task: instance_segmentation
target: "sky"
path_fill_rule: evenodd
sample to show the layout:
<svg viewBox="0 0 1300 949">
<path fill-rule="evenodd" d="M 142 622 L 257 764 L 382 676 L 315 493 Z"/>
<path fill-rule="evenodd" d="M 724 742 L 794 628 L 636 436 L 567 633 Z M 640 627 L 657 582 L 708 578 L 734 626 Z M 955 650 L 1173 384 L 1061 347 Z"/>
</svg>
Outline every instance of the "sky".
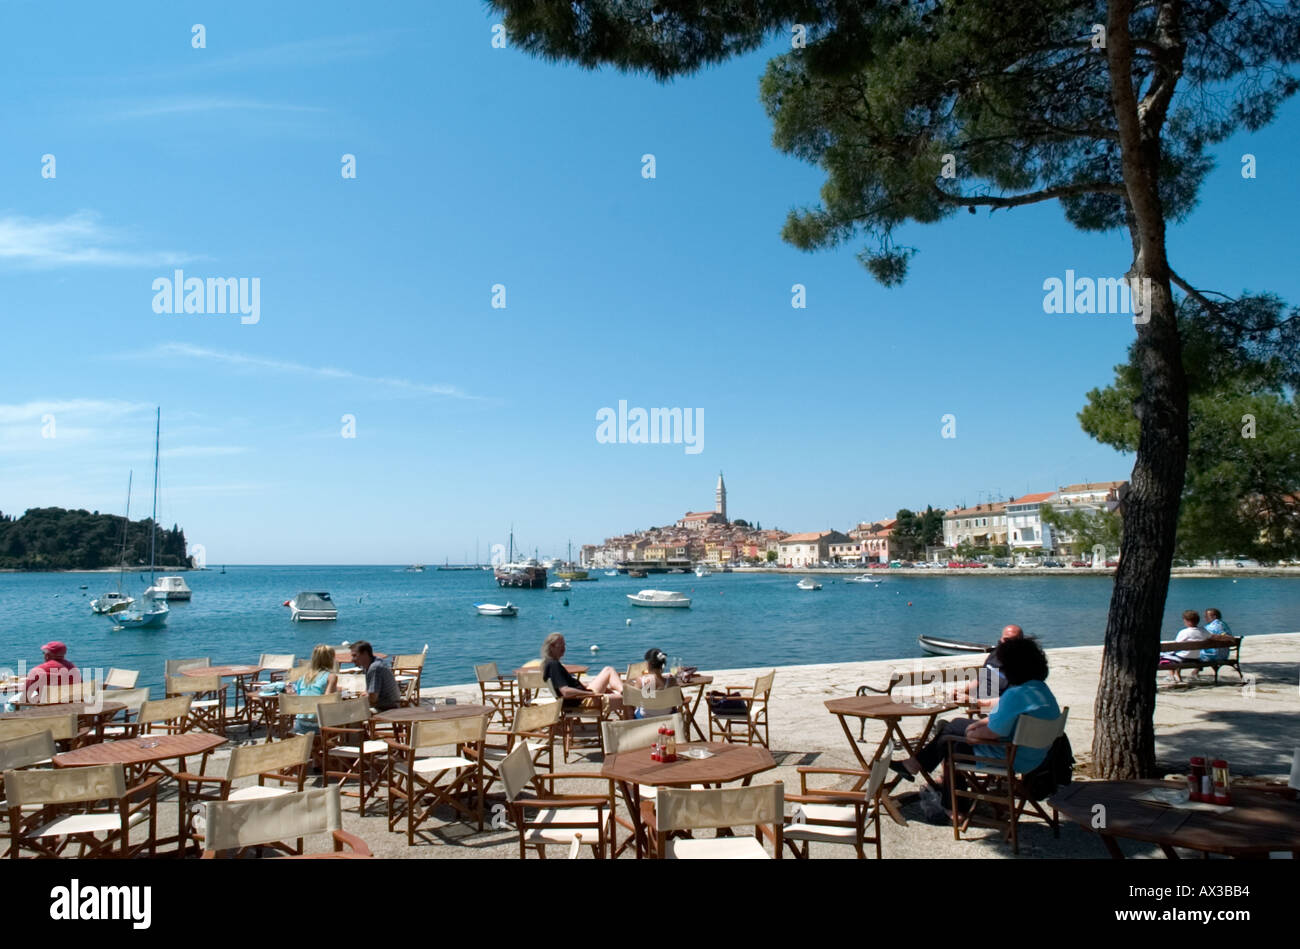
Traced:
<svg viewBox="0 0 1300 949">
<path fill-rule="evenodd" d="M 0 55 L 9 101 L 0 116 L 0 315 L 5 363 L 0 378 L 0 511 L 56 506 L 121 513 L 133 470 L 132 516 L 149 513 L 154 407 L 162 408 L 160 521 L 180 524 L 210 563 L 411 563 L 484 559 L 514 525 L 516 544 L 544 555 L 711 508 L 718 470 L 726 472 L 730 515 L 793 531 L 845 528 L 909 507 L 950 506 L 1128 476 L 1133 460 L 1089 439 L 1075 417 L 1089 389 L 1108 384 L 1134 333 L 1129 317 L 1043 313 L 1044 280 L 1065 275 L 1119 276 L 1130 264 L 1128 236 L 1076 233 L 1054 204 L 957 217 L 899 235 L 919 249 L 904 287 L 881 288 L 854 259 L 859 243 L 810 255 L 780 241 L 786 211 L 816 202 L 822 173 L 774 149 L 757 82 L 776 45 L 672 83 L 542 61 L 492 44 L 494 17 L 478 2 L 353 4 L 140 2 L 129 5 L 0 3 Z M 1174 267 L 1199 287 L 1300 297 L 1293 218 L 1300 189 L 1293 167 L 1300 107 L 1292 101 L 1269 129 L 1225 142 L 1195 212 L 1169 234 Z M 597 414 L 619 406 L 679 408 L 704 424 L 695 446 L 600 441 Z M 188 277 L 257 280 L 256 313 L 157 313 L 155 280 Z M 1256 155 L 1257 178 L 1241 177 L 1242 154 Z M 806 308 L 791 307 L 793 285 L 805 286 Z"/>
</svg>

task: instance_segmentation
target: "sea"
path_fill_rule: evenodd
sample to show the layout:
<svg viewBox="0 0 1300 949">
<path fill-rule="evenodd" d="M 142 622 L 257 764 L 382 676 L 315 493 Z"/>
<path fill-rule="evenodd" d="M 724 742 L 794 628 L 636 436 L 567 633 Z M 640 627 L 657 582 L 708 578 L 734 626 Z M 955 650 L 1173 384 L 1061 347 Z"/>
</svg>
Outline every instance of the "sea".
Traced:
<svg viewBox="0 0 1300 949">
<path fill-rule="evenodd" d="M 172 602 L 168 625 L 158 630 L 115 630 L 111 618 L 91 614 L 89 599 L 118 586 L 116 573 L 0 573 L 0 669 L 40 663 L 39 645 L 52 639 L 67 643 L 69 659 L 80 667 L 139 669 L 140 685 L 162 690 L 164 659 L 206 657 L 219 664 L 255 662 L 263 652 L 308 655 L 314 645 L 366 639 L 387 654 L 419 652 L 428 644 L 424 686 L 473 682 L 474 664 L 495 661 L 504 673 L 537 656 L 547 633 L 561 631 L 568 641 L 567 661 L 623 669 L 653 646 L 701 670 L 921 657 L 916 637 L 926 634 L 992 644 L 1004 624 L 1016 622 L 1048 648 L 1102 644 L 1112 580 L 1110 576 L 899 576 L 883 571 L 880 585 L 852 584 L 841 576 L 820 576 L 821 592 L 799 591 L 799 573 L 663 574 L 641 579 L 597 573 L 598 581 L 572 583 L 572 591 L 498 589 L 490 570 L 408 572 L 403 566 L 230 566 L 183 574 L 194 593 L 191 602 Z M 1300 631 L 1300 579 L 1248 577 L 1234 578 L 1173 578 L 1166 607 L 1164 632 L 1177 633 L 1183 609 L 1219 608 L 1234 633 L 1246 636 Z M 337 622 L 293 623 L 284 602 L 300 591 L 329 591 L 339 611 Z M 633 607 L 626 596 L 645 588 L 681 591 L 694 599 L 689 610 Z M 516 618 L 480 616 L 473 604 L 510 601 L 520 608 Z M 129 572 L 124 589 L 139 600 L 148 576 Z"/>
</svg>

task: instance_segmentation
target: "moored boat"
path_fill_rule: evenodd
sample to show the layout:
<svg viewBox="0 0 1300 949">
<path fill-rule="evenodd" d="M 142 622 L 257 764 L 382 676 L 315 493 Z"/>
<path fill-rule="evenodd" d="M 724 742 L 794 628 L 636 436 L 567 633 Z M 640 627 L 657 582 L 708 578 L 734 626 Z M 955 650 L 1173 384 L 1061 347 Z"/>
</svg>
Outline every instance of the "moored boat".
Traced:
<svg viewBox="0 0 1300 949">
<path fill-rule="evenodd" d="M 995 647 L 967 641 L 952 640 L 939 637 L 920 635 L 917 641 L 921 649 L 929 654 L 950 656 L 957 655 L 982 655 L 991 652 Z"/>
<path fill-rule="evenodd" d="M 691 604 L 691 599 L 680 592 L 674 591 L 650 590 L 643 590 L 634 595 L 630 593 L 627 597 L 633 605 L 645 607 L 678 608 L 689 608 Z"/>
<path fill-rule="evenodd" d="M 133 612 L 125 611 L 109 615 L 117 628 L 159 628 L 165 625 L 170 611 L 165 601 L 159 600 L 153 600 L 147 609 L 139 612 Z"/>
<path fill-rule="evenodd" d="M 332 621 L 337 620 L 337 609 L 328 592 L 319 591 L 317 592 L 301 592 L 283 604 L 291 609 L 291 618 L 292 622 L 313 621 Z"/>
<path fill-rule="evenodd" d="M 121 592 L 115 591 L 110 591 L 90 601 L 90 606 L 93 612 L 99 614 L 112 614 L 127 610 L 134 602 L 134 598 Z"/>
<path fill-rule="evenodd" d="M 806 591 L 818 591 L 822 589 L 822 584 L 810 578 L 803 578 L 796 585 L 799 590 Z"/>
<path fill-rule="evenodd" d="M 847 578 L 845 582 L 875 585 L 879 584 L 883 582 L 883 578 L 876 577 L 869 574 L 862 574 L 855 577 Z"/>
<path fill-rule="evenodd" d="M 558 581 L 550 583 L 548 587 L 551 591 L 566 592 L 571 590 L 571 583 L 567 580 L 563 579 Z"/>
<path fill-rule="evenodd" d="M 192 596 L 192 592 L 182 576 L 164 576 L 157 579 L 155 583 L 145 590 L 144 596 L 155 599 L 162 599 L 170 601 L 189 601 Z"/>
<path fill-rule="evenodd" d="M 517 616 L 519 608 L 508 601 L 504 604 L 480 603 L 473 604 L 480 615 L 490 616 L 509 617 Z"/>
<path fill-rule="evenodd" d="M 703 564 L 698 564 L 694 570 L 695 575 L 699 578 L 704 578 L 712 575 L 712 572 Z"/>
</svg>

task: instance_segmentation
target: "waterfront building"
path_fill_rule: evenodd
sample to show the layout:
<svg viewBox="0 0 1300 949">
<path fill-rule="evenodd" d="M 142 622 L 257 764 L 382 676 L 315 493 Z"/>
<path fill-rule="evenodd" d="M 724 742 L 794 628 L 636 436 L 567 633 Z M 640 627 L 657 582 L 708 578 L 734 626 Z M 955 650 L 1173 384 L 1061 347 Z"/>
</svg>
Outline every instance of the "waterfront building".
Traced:
<svg viewBox="0 0 1300 949">
<path fill-rule="evenodd" d="M 1052 507 L 1057 512 L 1081 511 L 1100 512 L 1113 512 L 1120 509 L 1129 487 L 1128 482 L 1123 480 L 1097 483 L 1082 483 L 1060 487 L 1051 501 Z M 1059 556 L 1074 558 L 1091 556 L 1092 551 L 1080 549 L 1075 536 L 1067 530 L 1056 530 L 1054 550 Z M 1113 557 L 1118 552 L 1110 552 Z"/>
<path fill-rule="evenodd" d="M 944 547 L 954 549 L 959 545 L 965 543 L 977 548 L 987 548 L 1008 543 L 1007 502 L 999 501 L 944 512 Z"/>
<path fill-rule="evenodd" d="M 829 550 L 831 544 L 844 544 L 850 540 L 846 534 L 833 530 L 799 533 L 789 535 L 778 543 L 778 561 L 784 565 L 792 567 L 814 567 L 831 558 Z"/>
<path fill-rule="evenodd" d="M 1012 548 L 1026 548 L 1052 552 L 1054 540 L 1052 528 L 1042 520 L 1041 509 L 1043 504 L 1052 502 L 1055 497 L 1055 492 L 1043 492 L 1025 495 L 1020 498 L 1007 501 L 1005 506 L 1007 529 L 1009 537 L 1008 542 Z"/>
</svg>

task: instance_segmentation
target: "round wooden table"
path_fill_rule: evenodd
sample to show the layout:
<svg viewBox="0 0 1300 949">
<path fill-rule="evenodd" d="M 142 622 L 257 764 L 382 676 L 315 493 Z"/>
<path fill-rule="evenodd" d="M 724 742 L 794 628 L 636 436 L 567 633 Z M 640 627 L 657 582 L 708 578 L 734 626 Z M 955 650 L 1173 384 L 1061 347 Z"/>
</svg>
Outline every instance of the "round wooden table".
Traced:
<svg viewBox="0 0 1300 949">
<path fill-rule="evenodd" d="M 859 792 L 866 784 L 872 763 L 883 755 L 891 739 L 896 739 L 909 756 L 914 756 L 930 736 L 939 715 L 965 706 L 951 702 L 937 703 L 917 703 L 903 696 L 879 695 L 862 695 L 829 700 L 825 702 L 826 708 L 838 718 L 863 773 L 852 789 Z M 879 720 L 885 724 L 885 733 L 870 760 L 864 756 L 848 723 L 847 718 Z M 907 825 L 901 809 L 891 792 L 902 779 L 901 775 L 895 775 L 886 783 L 882 801 L 894 820 L 901 825 Z M 923 728 L 915 738 L 909 739 L 900 726 L 903 718 L 925 718 Z M 928 773 L 920 772 L 923 778 L 933 789 L 938 790 L 938 785 Z"/>
<path fill-rule="evenodd" d="M 1155 789 L 1183 790 L 1185 783 L 1151 780 L 1130 781 L 1076 781 L 1054 795 L 1048 801 L 1063 817 L 1099 835 L 1113 859 L 1125 858 L 1115 839 L 1124 838 L 1157 844 L 1168 858 L 1177 859 L 1176 847 L 1233 857 L 1266 858 L 1270 852 L 1289 852 L 1300 858 L 1300 803 L 1292 792 L 1230 787 L 1231 809 L 1222 813 L 1181 808 L 1139 797 Z"/>
<path fill-rule="evenodd" d="M 260 665 L 215 665 L 211 666 L 188 668 L 181 670 L 181 675 L 196 677 L 216 676 L 221 677 L 239 677 L 258 674 L 264 667 Z"/>
<path fill-rule="evenodd" d="M 187 668 L 180 671 L 183 676 L 201 678 L 215 676 L 219 678 L 234 678 L 236 682 L 234 709 L 233 715 L 226 721 L 230 723 L 246 723 L 251 734 L 254 721 L 253 704 L 248 700 L 249 682 L 262 671 L 263 666 L 255 664 L 228 664 Z"/>
<path fill-rule="evenodd" d="M 638 786 L 669 787 L 687 787 L 697 784 L 716 786 L 738 780 L 747 787 L 756 774 L 776 768 L 776 763 L 769 751 L 760 745 L 698 742 L 677 745 L 678 760 L 671 762 L 652 761 L 648 747 L 606 756 L 599 776 L 617 780 L 636 829 L 638 858 L 645 853 L 646 832 Z M 705 749 L 712 753 L 711 757 L 700 759 L 684 757 L 683 752 L 689 749 Z"/>
</svg>

